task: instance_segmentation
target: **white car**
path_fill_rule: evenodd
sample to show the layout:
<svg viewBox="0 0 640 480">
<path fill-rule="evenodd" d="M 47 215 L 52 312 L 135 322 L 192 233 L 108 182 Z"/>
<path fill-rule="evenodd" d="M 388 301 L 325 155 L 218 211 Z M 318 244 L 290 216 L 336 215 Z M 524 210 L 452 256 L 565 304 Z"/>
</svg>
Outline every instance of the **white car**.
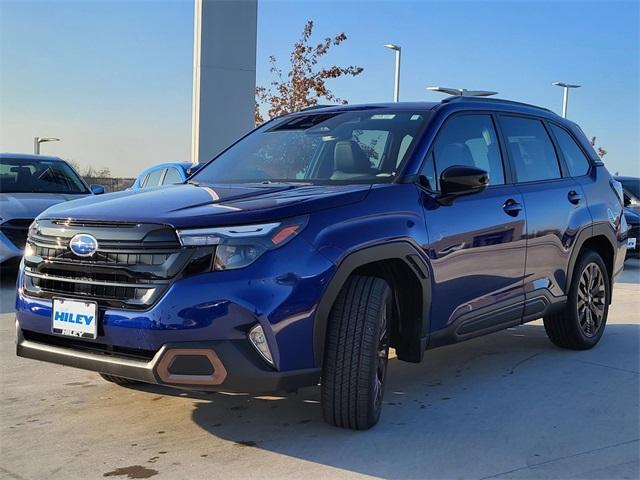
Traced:
<svg viewBox="0 0 640 480">
<path fill-rule="evenodd" d="M 104 187 L 97 185 L 87 185 L 80 175 L 65 161 L 57 157 L 27 154 L 1 153 L 0 158 L 0 264 L 22 257 L 29 226 L 38 215 L 51 206 L 63 202 L 80 198 L 88 195 L 104 193 Z"/>
</svg>

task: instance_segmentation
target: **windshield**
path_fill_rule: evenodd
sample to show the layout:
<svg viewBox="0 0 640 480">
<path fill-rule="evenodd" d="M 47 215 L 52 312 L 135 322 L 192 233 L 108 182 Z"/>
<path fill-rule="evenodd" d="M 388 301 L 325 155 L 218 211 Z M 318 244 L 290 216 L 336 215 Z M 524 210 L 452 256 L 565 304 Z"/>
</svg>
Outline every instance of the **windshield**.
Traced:
<svg viewBox="0 0 640 480">
<path fill-rule="evenodd" d="M 88 193 L 86 186 L 71 167 L 63 161 L 55 160 L 23 159 L 0 158 L 0 193 L 47 193 L 80 194 Z"/>
<path fill-rule="evenodd" d="M 389 182 L 394 178 L 425 123 L 426 112 L 375 110 L 361 111 L 299 114 L 270 122 L 252 133 L 224 152 L 196 173 L 192 180 L 199 183 L 244 182 L 308 182 L 321 181 L 325 182 L 370 183 Z"/>
<path fill-rule="evenodd" d="M 626 190 L 632 194 L 636 199 L 640 199 L 640 179 L 621 179 L 620 181 L 622 185 L 624 190 Z"/>
</svg>

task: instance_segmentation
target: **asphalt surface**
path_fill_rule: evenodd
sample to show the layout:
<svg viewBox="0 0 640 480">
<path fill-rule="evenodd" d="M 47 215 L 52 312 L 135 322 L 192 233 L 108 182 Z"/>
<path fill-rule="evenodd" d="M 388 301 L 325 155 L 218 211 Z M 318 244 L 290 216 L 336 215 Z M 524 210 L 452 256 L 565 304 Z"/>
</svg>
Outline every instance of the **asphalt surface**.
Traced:
<svg viewBox="0 0 640 480">
<path fill-rule="evenodd" d="M 14 354 L 13 277 L 2 271 L 0 298 L 0 478 L 14 479 L 171 478 L 352 478 L 357 477 L 440 478 L 639 478 L 640 261 L 632 260 L 616 286 L 607 329 L 598 347 L 586 352 L 563 351 L 549 344 L 540 321 L 461 344 L 429 351 L 420 366 L 391 360 L 383 414 L 379 425 L 367 432 L 343 431 L 322 423 L 317 389 L 308 389 L 284 397 L 186 393 L 148 386 L 131 390 L 103 382 L 96 374 L 19 358 Z"/>
</svg>

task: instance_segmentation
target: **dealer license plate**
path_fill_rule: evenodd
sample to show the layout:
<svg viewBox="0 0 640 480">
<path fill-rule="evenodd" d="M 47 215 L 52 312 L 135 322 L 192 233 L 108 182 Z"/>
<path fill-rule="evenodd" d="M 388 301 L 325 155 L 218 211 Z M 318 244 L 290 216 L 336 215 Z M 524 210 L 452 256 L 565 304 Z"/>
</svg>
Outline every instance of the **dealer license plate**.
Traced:
<svg viewBox="0 0 640 480">
<path fill-rule="evenodd" d="M 95 339 L 97 336 L 97 304 L 94 302 L 89 302 L 65 299 L 53 299 L 52 322 L 52 329 L 53 333 L 75 337 Z"/>
</svg>

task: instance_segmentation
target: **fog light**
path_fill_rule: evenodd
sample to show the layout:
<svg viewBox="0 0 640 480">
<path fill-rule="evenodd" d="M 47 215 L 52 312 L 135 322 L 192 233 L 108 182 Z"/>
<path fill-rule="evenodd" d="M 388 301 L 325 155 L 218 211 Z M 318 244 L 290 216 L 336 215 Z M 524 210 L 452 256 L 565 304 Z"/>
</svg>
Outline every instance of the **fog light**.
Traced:
<svg viewBox="0 0 640 480">
<path fill-rule="evenodd" d="M 274 366 L 272 355 L 269 348 L 267 340 L 262 327 L 258 324 L 249 331 L 248 337 L 250 342 L 264 360 L 272 366 Z"/>
</svg>

